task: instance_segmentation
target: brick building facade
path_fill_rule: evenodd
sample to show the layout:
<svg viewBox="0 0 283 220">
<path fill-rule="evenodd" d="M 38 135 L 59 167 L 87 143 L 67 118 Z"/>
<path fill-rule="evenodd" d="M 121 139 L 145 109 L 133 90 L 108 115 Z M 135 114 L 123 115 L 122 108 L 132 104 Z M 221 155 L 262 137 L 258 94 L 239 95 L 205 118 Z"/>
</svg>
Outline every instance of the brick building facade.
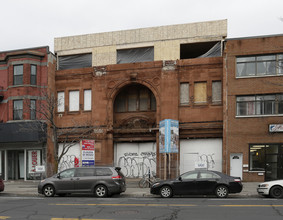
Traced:
<svg viewBox="0 0 283 220">
<path fill-rule="evenodd" d="M 223 82 L 225 86 L 223 90 L 224 96 L 224 107 L 223 154 L 225 159 L 223 165 L 223 170 L 228 173 L 240 176 L 246 181 L 258 181 L 278 179 L 283 179 L 283 135 L 282 131 L 283 117 L 282 118 L 283 110 L 283 67 L 282 63 L 283 55 L 283 35 L 277 36 L 268 36 L 232 39 L 227 39 L 224 58 L 224 75 Z"/>
<path fill-rule="evenodd" d="M 35 125 L 38 118 L 36 111 L 39 105 L 44 102 L 43 91 L 47 91 L 47 88 L 54 88 L 54 79 L 56 63 L 55 57 L 49 51 L 49 47 L 40 47 L 9 51 L 0 52 L 0 172 L 5 180 L 18 179 L 22 179 L 26 180 L 35 178 L 35 166 L 45 164 L 46 160 L 46 135 L 43 131 L 32 129 Z"/>
<path fill-rule="evenodd" d="M 131 177 L 141 176 L 149 172 L 156 172 L 162 177 L 174 177 L 180 172 L 194 168 L 196 162 L 206 162 L 209 168 L 222 171 L 222 136 L 223 122 L 222 89 L 223 67 L 222 51 L 223 41 L 226 36 L 226 20 L 179 25 L 96 34 L 59 38 L 55 38 L 55 51 L 58 61 L 56 75 L 56 88 L 58 99 L 63 102 L 58 108 L 56 120 L 59 127 L 79 125 L 93 127 L 93 133 L 91 139 L 95 139 L 95 163 L 99 165 L 104 164 L 121 166 L 126 176 Z M 179 153 L 159 154 L 159 122 L 165 119 L 179 120 Z M 72 148 L 64 158 L 58 170 L 66 168 L 66 164 L 73 166 L 72 158 L 81 158 L 79 144 Z"/>
</svg>

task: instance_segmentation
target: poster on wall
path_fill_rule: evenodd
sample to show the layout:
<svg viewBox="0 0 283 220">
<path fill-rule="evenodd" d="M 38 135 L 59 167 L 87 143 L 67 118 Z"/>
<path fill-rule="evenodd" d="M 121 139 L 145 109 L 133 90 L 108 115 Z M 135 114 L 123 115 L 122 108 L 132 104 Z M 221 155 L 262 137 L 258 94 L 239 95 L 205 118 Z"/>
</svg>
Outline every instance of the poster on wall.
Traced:
<svg viewBox="0 0 283 220">
<path fill-rule="evenodd" d="M 36 167 L 40 165 L 41 165 L 41 163 L 40 150 L 29 150 L 28 153 L 28 168 L 29 174 L 33 174 L 33 176 L 36 172 Z"/>
<path fill-rule="evenodd" d="M 166 120 L 160 121 L 159 128 L 159 153 L 178 153 L 179 149 L 179 122 L 176 120 L 168 119 L 164 119 Z"/>
<path fill-rule="evenodd" d="M 95 155 L 94 140 L 81 140 L 82 160 L 82 165 L 83 167 L 94 166 L 95 164 Z"/>
</svg>

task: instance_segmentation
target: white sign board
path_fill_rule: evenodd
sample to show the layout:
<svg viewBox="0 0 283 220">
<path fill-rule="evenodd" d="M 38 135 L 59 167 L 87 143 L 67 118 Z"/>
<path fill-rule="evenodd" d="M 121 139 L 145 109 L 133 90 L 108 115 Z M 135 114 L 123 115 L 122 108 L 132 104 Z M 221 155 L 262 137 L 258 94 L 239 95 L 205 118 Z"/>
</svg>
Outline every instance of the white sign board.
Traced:
<svg viewBox="0 0 283 220">
<path fill-rule="evenodd" d="M 275 132 L 283 132 L 283 124 L 270 124 L 269 127 L 269 132 L 272 132 L 270 133 Z"/>
</svg>

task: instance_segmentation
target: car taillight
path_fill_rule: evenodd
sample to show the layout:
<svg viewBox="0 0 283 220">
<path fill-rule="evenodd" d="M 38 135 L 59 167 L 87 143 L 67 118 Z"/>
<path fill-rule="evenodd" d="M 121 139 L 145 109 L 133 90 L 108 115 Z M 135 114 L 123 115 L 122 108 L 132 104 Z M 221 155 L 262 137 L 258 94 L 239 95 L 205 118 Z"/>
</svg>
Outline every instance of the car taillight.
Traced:
<svg viewBox="0 0 283 220">
<path fill-rule="evenodd" d="M 241 179 L 237 178 L 233 180 L 236 182 L 241 182 Z"/>
<path fill-rule="evenodd" d="M 121 179 L 123 178 L 119 175 L 115 176 L 113 176 L 112 179 Z"/>
</svg>

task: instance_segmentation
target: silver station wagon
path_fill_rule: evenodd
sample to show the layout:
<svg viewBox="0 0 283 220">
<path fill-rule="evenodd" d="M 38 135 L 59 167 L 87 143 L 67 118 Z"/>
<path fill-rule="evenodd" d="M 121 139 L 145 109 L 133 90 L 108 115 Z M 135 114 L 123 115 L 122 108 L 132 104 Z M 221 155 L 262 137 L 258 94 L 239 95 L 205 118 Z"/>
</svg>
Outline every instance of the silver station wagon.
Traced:
<svg viewBox="0 0 283 220">
<path fill-rule="evenodd" d="M 126 187 L 125 178 L 122 172 L 120 167 L 82 167 L 78 168 L 73 168 L 67 169 L 49 178 L 42 180 L 41 181 L 38 186 L 38 193 L 43 195 L 47 197 L 53 197 L 54 195 L 63 196 L 73 193 L 84 193 L 93 194 L 98 197 L 105 197 L 110 196 L 114 194 L 119 194 L 126 191 Z"/>
</svg>

